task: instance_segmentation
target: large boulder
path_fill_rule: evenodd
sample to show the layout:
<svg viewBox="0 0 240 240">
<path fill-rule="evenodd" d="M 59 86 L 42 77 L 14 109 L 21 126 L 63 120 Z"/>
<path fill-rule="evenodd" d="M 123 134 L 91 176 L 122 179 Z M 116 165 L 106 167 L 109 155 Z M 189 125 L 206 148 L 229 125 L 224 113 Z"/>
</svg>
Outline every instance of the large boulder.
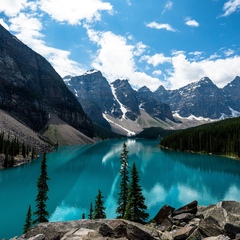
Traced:
<svg viewBox="0 0 240 240">
<path fill-rule="evenodd" d="M 84 220 L 64 222 L 47 223 L 43 223 L 39 224 L 25 234 L 20 237 L 19 240 L 41 240 L 59 240 L 87 239 L 90 240 L 95 239 L 102 240 L 106 239 L 137 240 L 160 240 L 161 233 L 157 229 L 137 223 L 134 223 L 129 221 L 117 219 L 109 220 L 101 219 L 99 220 Z"/>
<path fill-rule="evenodd" d="M 169 216 L 171 215 L 171 213 L 176 209 L 168 205 L 164 205 L 159 211 L 153 219 L 157 224 L 161 224 L 164 220 L 165 219 Z"/>
<path fill-rule="evenodd" d="M 197 205 L 198 207 L 198 203 L 196 200 L 178 209 L 173 211 L 172 214 L 172 216 L 179 215 L 177 214 L 187 213 L 196 214 L 198 210 Z"/>
</svg>

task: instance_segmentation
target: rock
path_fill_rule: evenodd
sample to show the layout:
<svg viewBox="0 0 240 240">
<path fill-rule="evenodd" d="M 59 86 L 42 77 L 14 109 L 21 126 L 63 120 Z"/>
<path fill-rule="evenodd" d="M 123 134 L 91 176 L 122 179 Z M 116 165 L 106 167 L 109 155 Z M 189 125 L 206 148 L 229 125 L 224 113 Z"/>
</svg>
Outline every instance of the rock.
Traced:
<svg viewBox="0 0 240 240">
<path fill-rule="evenodd" d="M 224 235 L 220 235 L 218 236 L 212 237 L 202 238 L 205 240 L 229 240 L 230 238 Z"/>
<path fill-rule="evenodd" d="M 231 223 L 226 223 L 224 227 L 224 229 L 227 233 L 228 234 L 233 238 L 235 238 L 235 237 L 239 232 L 240 234 L 240 225 L 236 225 Z"/>
<path fill-rule="evenodd" d="M 182 213 L 180 214 L 179 214 L 175 216 L 173 216 L 174 221 L 175 220 L 187 222 L 191 220 L 195 217 L 195 215 L 190 213 Z"/>
<path fill-rule="evenodd" d="M 173 233 L 171 232 L 166 232 L 168 231 L 164 232 L 163 232 L 161 236 L 161 239 L 164 240 L 173 240 Z"/>
<path fill-rule="evenodd" d="M 231 207 L 226 205 L 226 203 L 224 204 L 225 206 L 225 208 L 222 207 L 222 202 L 221 202 L 215 206 L 204 212 L 203 213 L 205 219 L 208 219 L 206 218 L 210 217 L 215 220 L 218 224 L 220 226 L 223 228 L 224 228 L 224 225 L 228 222 L 235 222 L 239 220 L 239 217 L 232 214 L 225 209 L 230 209 Z"/>
<path fill-rule="evenodd" d="M 174 240 L 182 240 L 186 239 L 193 233 L 196 228 L 195 226 L 186 226 L 178 230 L 177 231 L 174 235 Z"/>
<path fill-rule="evenodd" d="M 225 232 L 219 225 L 217 221 L 216 222 L 214 218 L 209 217 L 208 219 L 204 219 L 199 223 L 199 227 L 198 228 L 200 233 L 205 237 L 209 237 L 221 235 L 225 233 Z"/>
<path fill-rule="evenodd" d="M 136 226 L 135 226 L 131 224 L 130 223 L 127 227 L 127 239 L 134 240 L 147 240 L 145 239 L 152 240 L 156 240 L 156 238 L 149 233 L 144 231 Z"/>
<path fill-rule="evenodd" d="M 56 230 L 54 226 L 50 225 L 46 225 L 48 226 L 46 227 L 43 225 L 40 224 L 38 225 L 26 233 L 25 236 L 26 239 L 32 239 L 32 237 L 34 237 L 40 234 L 44 235 L 44 240 L 60 240 L 63 235 Z"/>
<path fill-rule="evenodd" d="M 105 236 L 109 237 L 113 236 L 113 232 L 112 228 L 107 225 L 106 223 L 102 223 L 99 228 L 98 231 L 102 236 Z"/>
<path fill-rule="evenodd" d="M 203 236 L 200 232 L 198 228 L 194 230 L 193 233 L 185 240 L 191 240 L 202 239 L 203 237 Z"/>
<path fill-rule="evenodd" d="M 240 202 L 232 201 L 223 201 L 221 202 L 217 205 L 223 208 L 228 212 L 235 215 L 240 216 Z"/>
<path fill-rule="evenodd" d="M 45 238 L 44 234 L 39 234 L 33 237 L 29 238 L 29 240 L 44 240 Z"/>
<path fill-rule="evenodd" d="M 172 214 L 172 216 L 179 215 L 177 214 L 187 213 L 196 214 L 198 210 L 197 208 L 198 202 L 196 201 L 194 201 L 178 209 L 173 211 Z"/>
<path fill-rule="evenodd" d="M 239 240 L 240 238 L 240 233 L 237 233 L 235 237 L 235 239 Z"/>
<path fill-rule="evenodd" d="M 195 215 L 186 211 L 193 211 L 197 204 L 197 202 L 195 201 L 173 212 L 180 213 L 171 217 L 170 215 L 173 208 L 166 205 L 159 211 L 155 218 L 161 224 L 157 224 L 153 221 L 146 225 L 121 219 L 108 219 L 91 220 L 85 219 L 77 221 L 46 223 L 39 224 L 33 228 L 26 234 L 11 240 L 111 240 L 115 239 L 122 240 L 194 240 L 202 239 L 213 240 L 223 240 L 236 239 L 240 240 L 240 225 L 238 207 L 238 203 L 231 201 L 225 201 L 209 207 L 200 207 L 201 210 Z"/>
<path fill-rule="evenodd" d="M 39 224 L 32 229 L 26 234 L 17 239 L 21 240 L 29 240 L 33 237 L 35 237 L 40 234 L 44 235 L 44 240 L 81 240 L 79 239 L 88 240 L 101 240 L 112 239 L 125 240 L 129 239 L 132 240 L 139 239 L 160 240 L 160 233 L 157 229 L 143 225 L 139 223 L 136 223 L 125 220 L 117 219 L 108 220 L 104 219 L 96 220 L 90 220 L 84 219 L 84 220 L 64 222 L 43 223 Z M 36 240 L 42 240 L 40 239 L 33 239 Z"/>
<path fill-rule="evenodd" d="M 157 228 L 158 230 L 163 231 L 170 231 L 172 228 L 173 224 L 171 220 L 167 217 L 168 218 L 166 218 L 161 222 L 162 223 L 158 225 Z"/>
<path fill-rule="evenodd" d="M 120 224 L 114 228 L 113 231 L 115 237 L 118 238 L 126 236 L 127 229 L 126 224 Z"/>
<path fill-rule="evenodd" d="M 164 205 L 159 211 L 155 217 L 153 219 L 157 224 L 161 224 L 165 218 L 166 218 L 173 212 L 175 208 L 172 207 L 167 205 Z"/>
</svg>

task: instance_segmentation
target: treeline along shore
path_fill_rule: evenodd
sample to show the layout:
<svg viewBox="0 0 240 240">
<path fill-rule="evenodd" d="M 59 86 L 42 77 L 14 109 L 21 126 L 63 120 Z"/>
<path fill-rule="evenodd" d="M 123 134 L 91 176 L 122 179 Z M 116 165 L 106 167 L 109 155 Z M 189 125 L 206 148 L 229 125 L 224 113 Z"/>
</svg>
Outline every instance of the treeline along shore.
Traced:
<svg viewBox="0 0 240 240">
<path fill-rule="evenodd" d="M 183 130 L 178 131 L 165 137 L 161 140 L 160 145 L 162 148 L 175 150 L 180 151 L 186 151 L 190 152 L 211 154 L 218 155 L 222 155 L 235 158 L 240 160 L 240 117 L 237 117 L 203 125 Z"/>
</svg>

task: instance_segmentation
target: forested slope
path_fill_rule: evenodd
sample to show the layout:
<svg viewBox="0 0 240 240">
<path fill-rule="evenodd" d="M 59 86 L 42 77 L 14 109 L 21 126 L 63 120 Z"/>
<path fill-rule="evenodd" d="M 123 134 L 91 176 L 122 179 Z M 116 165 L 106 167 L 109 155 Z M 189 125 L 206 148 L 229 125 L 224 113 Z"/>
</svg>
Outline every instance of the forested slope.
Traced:
<svg viewBox="0 0 240 240">
<path fill-rule="evenodd" d="M 199 152 L 206 153 L 210 153 L 218 155 L 226 155 L 235 157 L 240 158 L 240 117 L 236 118 L 228 119 L 213 123 L 207 124 L 200 126 L 179 131 L 163 138 L 160 143 L 161 147 L 165 148 L 169 148 L 174 150 L 187 151 Z"/>
</svg>

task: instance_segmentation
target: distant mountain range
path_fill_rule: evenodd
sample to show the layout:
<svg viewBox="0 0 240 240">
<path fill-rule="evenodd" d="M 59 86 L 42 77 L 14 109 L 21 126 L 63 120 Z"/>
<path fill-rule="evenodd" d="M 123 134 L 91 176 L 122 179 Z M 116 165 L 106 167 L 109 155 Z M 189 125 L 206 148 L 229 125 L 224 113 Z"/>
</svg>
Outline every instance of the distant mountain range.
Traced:
<svg viewBox="0 0 240 240">
<path fill-rule="evenodd" d="M 118 133 L 131 135 L 136 133 L 142 131 L 144 127 L 157 126 L 162 126 L 168 120 L 175 122 L 175 120 L 170 109 L 169 105 L 168 105 L 148 96 L 145 90 L 148 88 L 143 88 L 138 91 L 133 90 L 133 89 L 127 80 L 116 80 L 110 84 L 105 77 L 103 77 L 101 72 L 96 70 L 91 70 L 80 76 L 73 77 L 69 76 L 65 77 L 64 80 L 66 84 L 75 95 L 85 111 L 94 122 L 108 129 L 110 129 Z"/>
<path fill-rule="evenodd" d="M 82 75 L 73 77 L 68 76 L 63 79 L 68 87 L 75 95 L 85 111 L 95 123 L 117 132 L 132 134 L 138 132 L 147 127 L 158 126 L 169 129 L 176 128 L 184 128 L 189 126 L 178 121 L 184 122 L 188 118 L 190 126 L 202 124 L 202 121 L 208 121 L 238 116 L 240 115 L 240 78 L 237 77 L 222 89 L 218 88 L 209 78 L 205 77 L 188 85 L 176 90 L 167 90 L 162 86 L 153 92 L 145 86 L 141 88 L 137 91 L 133 89 L 127 80 L 116 80 L 110 84 L 100 71 L 95 70 L 91 70 Z"/>
<path fill-rule="evenodd" d="M 227 84 L 224 88 L 220 89 L 207 77 L 205 77 L 196 82 L 189 84 L 188 85 L 176 90 L 167 90 L 161 85 L 153 94 L 154 98 L 155 98 L 170 105 L 172 111 L 177 112 L 180 116 L 184 117 L 188 117 L 192 115 L 199 117 L 214 119 L 233 117 L 240 114 L 240 77 L 237 76 L 231 83 Z"/>
<path fill-rule="evenodd" d="M 127 80 L 116 80 L 110 84 L 99 70 L 91 70 L 80 76 L 66 76 L 63 80 L 46 60 L 12 35 L 0 25 L 0 109 L 21 123 L 53 142 L 65 145 L 69 143 L 74 144 L 88 142 L 92 142 L 91 138 L 98 137 L 97 131 L 102 133 L 107 132 L 113 132 L 125 135 L 134 135 L 146 128 L 159 127 L 166 129 L 178 129 L 201 124 L 214 119 L 226 118 L 240 115 L 240 77 L 236 78 L 221 90 L 207 77 L 176 90 L 167 90 L 162 86 L 153 92 L 145 86 L 135 91 Z"/>
</svg>

